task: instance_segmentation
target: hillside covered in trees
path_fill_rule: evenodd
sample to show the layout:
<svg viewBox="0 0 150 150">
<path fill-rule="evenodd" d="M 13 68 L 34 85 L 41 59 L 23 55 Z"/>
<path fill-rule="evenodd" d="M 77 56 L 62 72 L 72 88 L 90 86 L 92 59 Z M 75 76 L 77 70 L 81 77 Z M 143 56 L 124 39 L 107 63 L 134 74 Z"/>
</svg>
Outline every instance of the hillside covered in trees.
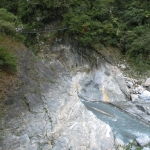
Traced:
<svg viewBox="0 0 150 150">
<path fill-rule="evenodd" d="M 66 35 L 77 40 L 84 46 L 96 46 L 97 44 L 106 47 L 110 46 L 118 48 L 126 58 L 140 70 L 145 68 L 149 68 L 150 64 L 150 5 L 150 1 L 146 0 L 96 0 L 95 1 L 89 0 L 42 0 L 16 0 L 12 2 L 12 0 L 2 0 L 0 7 L 0 32 L 9 35 L 14 36 L 23 42 L 28 46 L 34 44 L 35 39 L 35 35 L 24 35 L 15 34 L 14 28 L 23 24 L 24 29 L 39 29 L 44 28 L 45 24 L 48 24 L 55 20 L 59 20 L 59 26 L 68 27 L 68 30 L 64 31 L 61 31 L 61 33 Z"/>
</svg>

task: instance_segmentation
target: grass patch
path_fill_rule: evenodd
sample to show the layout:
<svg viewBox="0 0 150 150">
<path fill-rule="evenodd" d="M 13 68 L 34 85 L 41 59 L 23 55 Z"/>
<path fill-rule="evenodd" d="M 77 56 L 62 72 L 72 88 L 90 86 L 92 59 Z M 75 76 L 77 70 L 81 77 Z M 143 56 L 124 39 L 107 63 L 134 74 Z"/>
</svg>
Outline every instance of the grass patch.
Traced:
<svg viewBox="0 0 150 150">
<path fill-rule="evenodd" d="M 47 78 L 43 80 L 46 82 L 55 83 L 57 81 Z"/>
<path fill-rule="evenodd" d="M 52 71 L 56 71 L 56 68 L 53 66 L 51 66 L 51 69 Z"/>
<path fill-rule="evenodd" d="M 51 83 L 55 83 L 55 81 L 54 80 L 50 80 Z"/>
<path fill-rule="evenodd" d="M 123 146 L 118 145 L 116 148 L 116 150 L 133 150 L 131 149 L 136 150 L 141 150 L 144 148 L 142 147 L 137 145 L 137 142 L 134 140 L 132 141 L 127 144 Z"/>
</svg>

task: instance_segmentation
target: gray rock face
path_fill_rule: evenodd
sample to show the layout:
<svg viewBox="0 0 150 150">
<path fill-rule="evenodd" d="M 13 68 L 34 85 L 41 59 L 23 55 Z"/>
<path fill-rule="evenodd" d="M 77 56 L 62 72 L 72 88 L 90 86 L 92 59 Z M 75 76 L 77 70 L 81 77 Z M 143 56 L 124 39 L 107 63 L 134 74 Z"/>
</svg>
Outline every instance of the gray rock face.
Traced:
<svg viewBox="0 0 150 150">
<path fill-rule="evenodd" d="M 144 146 L 148 145 L 150 143 L 150 139 L 146 134 L 145 136 L 141 136 L 137 138 L 136 139 L 137 143 L 141 146 L 143 147 Z"/>
<path fill-rule="evenodd" d="M 24 145 L 25 143 L 25 145 L 29 143 L 30 141 L 30 140 L 27 134 L 20 136 L 19 140 L 20 144 L 20 145 Z"/>
<path fill-rule="evenodd" d="M 84 105 L 80 102 L 79 97 L 79 92 L 83 89 L 82 85 L 90 86 L 94 87 L 93 91 L 98 89 L 94 86 L 99 82 L 100 72 L 95 72 L 93 77 L 90 73 L 89 77 L 86 72 L 81 72 L 80 69 L 85 69 L 86 70 L 90 65 L 83 60 L 82 61 L 83 66 L 75 68 L 70 66 L 71 65 L 76 64 L 72 61 L 79 59 L 78 63 L 80 64 L 81 58 L 74 55 L 70 53 L 70 48 L 59 45 L 56 49 L 57 49 L 58 53 L 48 55 L 53 59 L 49 62 L 41 60 L 35 62 L 31 62 L 35 64 L 29 73 L 28 71 L 26 75 L 24 73 L 20 75 L 25 81 L 26 89 L 20 89 L 22 92 L 21 97 L 15 96 L 17 98 L 12 108 L 8 112 L 4 119 L 3 125 L 4 131 L 3 144 L 1 145 L 1 149 L 10 150 L 19 150 L 23 149 L 28 150 L 65 150 L 69 149 L 74 150 L 112 150 L 114 147 L 114 136 L 112 131 L 110 127 L 105 123 L 96 118 L 92 112 L 88 111 Z M 66 50 L 65 52 L 61 54 L 63 60 L 58 61 L 59 56 L 59 52 L 62 48 Z M 95 94 L 95 96 L 88 95 L 88 98 L 94 98 L 98 95 Z M 30 58 L 28 53 L 28 59 L 25 61 L 30 60 Z M 88 80 L 83 81 L 83 78 Z M 92 77 L 92 83 L 90 81 Z M 119 91 L 119 87 L 117 87 Z M 74 68 L 71 70 L 69 69 Z"/>
<path fill-rule="evenodd" d="M 115 68 L 111 66 L 107 65 L 107 67 L 99 69 L 100 70 L 92 71 L 91 73 L 87 74 L 81 79 L 80 84 L 80 88 L 78 91 L 81 98 L 88 101 L 99 101 L 108 102 L 121 101 L 125 101 L 126 99 L 125 93 L 128 95 L 127 89 L 125 84 L 119 81 L 120 80 L 124 81 L 123 76 L 120 75 L 118 70 Z M 109 69 L 109 73 L 110 71 L 111 76 L 109 76 L 105 75 L 105 71 L 108 67 Z M 115 69 L 116 71 L 113 70 Z"/>
<path fill-rule="evenodd" d="M 22 150 L 20 149 L 33 150 L 65 150 L 69 149 L 74 150 L 114 150 L 114 137 L 112 131 L 108 125 L 98 119 L 80 102 L 80 98 L 87 101 L 99 101 L 112 103 L 124 110 L 127 110 L 129 113 L 143 116 L 143 111 L 142 107 L 134 105 L 130 102 L 126 101 L 130 96 L 130 94 L 125 83 L 124 77 L 118 68 L 107 63 L 101 58 L 97 58 L 98 54 L 93 52 L 93 56 L 90 51 L 75 46 L 73 46 L 66 42 L 60 40 L 56 43 L 51 45 L 49 50 L 47 48 L 42 57 L 44 60 L 35 60 L 32 55 L 27 52 L 24 52 L 24 57 L 20 65 L 22 72 L 20 75 L 21 80 L 23 80 L 23 87 L 19 90 L 20 95 L 15 95 L 10 98 L 14 100 L 13 107 L 8 112 L 3 121 L 4 134 L 2 148 L 0 149 Z M 147 113 L 147 120 L 150 120 L 150 116 L 148 116 L 148 111 L 147 106 L 144 106 L 145 113 Z M 51 61 L 45 61 L 45 54 Z M 137 114 L 140 110 L 141 114 Z"/>
</svg>

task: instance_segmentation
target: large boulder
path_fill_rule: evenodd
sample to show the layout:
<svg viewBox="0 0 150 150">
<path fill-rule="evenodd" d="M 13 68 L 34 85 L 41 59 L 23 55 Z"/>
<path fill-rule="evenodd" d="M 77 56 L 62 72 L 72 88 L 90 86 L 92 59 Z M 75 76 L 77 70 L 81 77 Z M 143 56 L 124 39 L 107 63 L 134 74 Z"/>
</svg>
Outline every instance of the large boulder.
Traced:
<svg viewBox="0 0 150 150">
<path fill-rule="evenodd" d="M 136 139 L 137 143 L 141 146 L 143 147 L 144 146 L 148 145 L 150 142 L 150 138 L 146 135 L 142 136 L 141 136 L 137 138 Z"/>
<path fill-rule="evenodd" d="M 119 150 L 124 150 L 125 144 L 121 139 L 117 138 L 115 140 L 116 149 Z"/>
<path fill-rule="evenodd" d="M 144 91 L 143 92 L 140 96 L 141 99 L 146 100 L 150 100 L 150 92 L 146 90 Z"/>
<path fill-rule="evenodd" d="M 134 87 L 133 86 L 133 84 L 130 80 L 128 83 L 127 81 L 127 86 L 130 88 Z"/>
<path fill-rule="evenodd" d="M 144 84 L 144 86 L 148 86 L 146 87 L 150 86 L 150 78 L 148 78 Z"/>
</svg>

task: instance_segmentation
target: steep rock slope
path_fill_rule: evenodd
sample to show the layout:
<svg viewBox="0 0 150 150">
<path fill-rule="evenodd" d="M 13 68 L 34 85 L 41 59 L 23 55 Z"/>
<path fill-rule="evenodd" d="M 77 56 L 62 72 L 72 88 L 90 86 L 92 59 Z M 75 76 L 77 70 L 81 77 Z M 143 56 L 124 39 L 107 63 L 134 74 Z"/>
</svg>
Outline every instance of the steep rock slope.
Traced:
<svg viewBox="0 0 150 150">
<path fill-rule="evenodd" d="M 63 41 L 61 41 L 51 45 L 50 47 L 47 47 L 41 55 L 42 59 L 34 56 L 28 51 L 18 51 L 18 56 L 20 56 L 20 60 L 19 75 L 22 85 L 17 93 L 9 98 L 11 104 L 7 114 L 3 119 L 3 141 L 1 145 L 1 149 L 10 150 L 8 149 L 17 150 L 41 150 L 64 150 L 68 149 L 77 150 L 95 150 L 112 150 L 114 147 L 114 136 L 109 126 L 95 117 L 81 102 L 79 97 L 85 97 L 86 92 L 79 92 L 86 90 L 82 89 L 82 84 L 85 84 L 89 80 L 86 76 L 92 72 L 97 72 L 96 69 L 100 64 L 100 68 L 105 68 L 104 66 L 109 64 L 98 58 L 96 54 L 89 55 L 89 51 L 84 49 L 84 54 L 80 48 Z M 89 86 L 94 86 L 93 89 L 96 92 L 102 89 L 102 93 L 106 96 L 99 97 L 99 100 L 104 100 L 109 97 L 109 92 L 105 95 L 105 90 L 103 86 L 99 86 L 103 88 L 97 88 L 98 81 L 96 81 Z M 119 88 L 119 83 L 116 87 L 118 91 L 114 91 L 114 95 L 111 95 L 115 101 L 115 95 L 118 94 L 122 96 L 122 100 L 125 100 L 125 96 Z M 90 97 L 89 92 L 92 94 L 91 88 L 87 91 L 89 99 L 93 100 L 96 97 Z M 109 77 L 107 73 L 104 73 L 105 69 L 98 70 L 106 75 L 102 78 Z M 104 79 L 105 82 L 108 79 Z M 80 49 L 80 54 L 78 51 Z"/>
</svg>

